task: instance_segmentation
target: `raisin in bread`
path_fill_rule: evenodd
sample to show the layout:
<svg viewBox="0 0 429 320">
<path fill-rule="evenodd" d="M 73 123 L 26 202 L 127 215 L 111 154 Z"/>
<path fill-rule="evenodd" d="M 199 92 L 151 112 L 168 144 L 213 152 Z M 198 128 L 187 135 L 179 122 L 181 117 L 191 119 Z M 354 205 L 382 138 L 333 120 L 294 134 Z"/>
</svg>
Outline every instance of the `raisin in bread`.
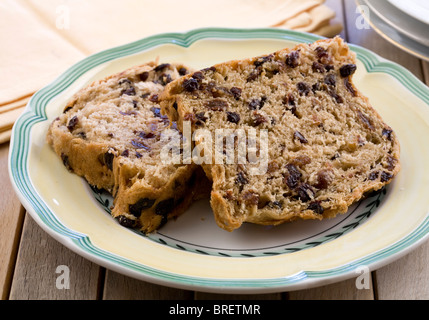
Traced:
<svg viewBox="0 0 429 320">
<path fill-rule="evenodd" d="M 209 156 L 202 165 L 212 181 L 211 203 L 217 223 L 222 228 L 231 231 L 239 227 L 244 222 L 273 225 L 298 219 L 320 219 L 333 217 L 348 210 L 349 206 L 370 191 L 379 189 L 390 182 L 399 170 L 400 147 L 396 135 L 371 106 L 368 100 L 353 84 L 352 77 L 357 68 L 354 54 L 340 37 L 307 44 L 300 44 L 291 49 L 284 49 L 265 56 L 226 62 L 190 74 L 168 84 L 160 98 L 162 111 L 183 130 L 187 119 L 191 124 L 197 151 Z M 246 135 L 243 141 L 237 133 L 232 147 L 235 151 L 234 162 L 228 162 L 228 149 L 217 149 L 223 152 L 210 151 L 209 140 L 216 141 L 219 129 L 231 129 L 231 133 L 244 131 Z M 243 162 L 239 156 L 244 143 L 248 154 Z M 198 129 L 207 129 L 211 136 L 197 135 Z"/>
<path fill-rule="evenodd" d="M 76 174 L 85 178 L 89 184 L 112 193 L 114 197 L 114 207 L 111 214 L 124 226 L 140 228 L 144 232 L 151 232 L 157 229 L 170 218 L 177 216 L 185 210 L 194 199 L 209 193 L 207 180 L 197 165 L 165 164 L 160 157 L 164 142 L 161 136 L 168 131 L 177 131 L 176 127 L 170 123 L 167 117 L 161 115 L 158 97 L 168 82 L 178 78 L 187 72 L 187 67 L 180 65 L 151 63 L 134 67 L 91 84 L 75 94 L 60 116 L 53 121 L 48 130 L 47 140 L 67 168 Z"/>
</svg>

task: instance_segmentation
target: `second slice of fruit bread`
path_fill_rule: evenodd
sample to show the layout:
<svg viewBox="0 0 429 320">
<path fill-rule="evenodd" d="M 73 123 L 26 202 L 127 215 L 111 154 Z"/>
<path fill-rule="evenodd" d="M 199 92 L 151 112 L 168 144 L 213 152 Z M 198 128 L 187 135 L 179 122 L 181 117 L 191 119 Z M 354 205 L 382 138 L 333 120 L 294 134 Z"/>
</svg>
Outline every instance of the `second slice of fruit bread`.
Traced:
<svg viewBox="0 0 429 320">
<path fill-rule="evenodd" d="M 218 226 L 230 231 L 236 229 L 246 222 L 268 225 L 274 225 L 297 219 L 320 219 L 332 217 L 347 211 L 351 204 L 360 199 L 369 191 L 377 190 L 391 182 L 399 170 L 400 148 L 396 134 L 374 109 L 368 100 L 351 81 L 357 67 L 355 55 L 341 38 L 337 37 L 281 50 L 264 56 L 221 63 L 185 76 L 168 84 L 160 99 L 162 111 L 183 131 L 185 122 L 190 121 L 193 132 L 209 132 L 211 136 L 195 135 L 195 148 L 207 156 L 201 165 L 212 182 L 211 203 Z M 225 147 L 219 152 L 209 146 L 210 139 L 214 144 L 222 129 L 225 138 L 238 132 L 245 133 L 245 139 L 233 138 L 234 161 L 228 161 L 231 155 Z M 248 151 L 244 161 L 240 161 L 238 154 L 244 144 Z"/>
</svg>

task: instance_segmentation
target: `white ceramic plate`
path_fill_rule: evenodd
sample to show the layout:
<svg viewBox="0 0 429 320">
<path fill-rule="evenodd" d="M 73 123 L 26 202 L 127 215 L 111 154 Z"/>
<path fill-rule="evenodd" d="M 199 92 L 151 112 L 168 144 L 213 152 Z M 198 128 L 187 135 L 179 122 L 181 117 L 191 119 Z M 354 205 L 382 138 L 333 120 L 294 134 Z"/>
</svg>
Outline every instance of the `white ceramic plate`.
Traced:
<svg viewBox="0 0 429 320">
<path fill-rule="evenodd" d="M 429 229 L 429 189 L 429 145 L 424 142 L 429 133 L 429 89 L 401 66 L 385 60 L 364 48 L 351 46 L 358 56 L 358 70 L 354 77 L 356 85 L 369 97 L 373 105 L 397 133 L 402 147 L 402 170 L 389 187 L 356 204 L 345 214 L 326 221 L 303 221 L 272 228 L 248 224 L 230 234 L 216 226 L 207 201 L 196 202 L 184 215 L 164 226 L 159 232 L 147 237 L 119 225 L 108 213 L 111 198 L 92 189 L 80 178 L 68 172 L 44 140 L 50 122 L 60 113 L 68 99 L 78 90 L 94 80 L 158 57 L 165 62 L 182 62 L 196 68 L 203 68 L 225 60 L 264 54 L 302 42 L 312 42 L 320 38 L 314 35 L 276 29 L 201 29 L 183 33 L 161 34 L 92 55 L 73 66 L 52 83 L 35 94 L 14 126 L 9 157 L 10 178 L 22 203 L 38 224 L 49 234 L 69 248 L 86 258 L 105 267 L 135 278 L 167 286 L 200 291 L 235 293 L 260 293 L 288 291 L 326 284 L 357 276 L 356 271 L 363 264 L 372 271 L 402 256 L 426 240 Z"/>
<path fill-rule="evenodd" d="M 376 0 L 363 0 L 375 14 L 387 24 L 391 27 L 395 29 L 409 38 L 413 40 L 426 46 L 429 46 L 429 25 L 421 22 L 405 14 L 400 10 L 388 2 Z"/>
<path fill-rule="evenodd" d="M 411 54 L 421 59 L 429 61 L 429 47 L 420 42 L 413 39 L 407 36 L 407 32 L 402 32 L 397 29 L 397 25 L 395 27 L 390 19 L 387 23 L 388 19 L 385 12 L 378 7 L 387 5 L 387 3 L 377 3 L 377 0 L 371 2 L 371 4 L 376 4 L 379 11 L 374 11 L 371 6 L 367 5 L 367 0 L 356 0 L 357 5 L 364 9 L 362 13 L 365 19 L 375 31 L 388 41 L 406 52 Z M 383 17 L 381 17 L 376 13 L 380 13 Z"/>
<path fill-rule="evenodd" d="M 389 2 L 404 12 L 417 19 L 427 24 L 429 24 L 429 2 L 426 0 L 388 0 L 388 3 Z"/>
</svg>

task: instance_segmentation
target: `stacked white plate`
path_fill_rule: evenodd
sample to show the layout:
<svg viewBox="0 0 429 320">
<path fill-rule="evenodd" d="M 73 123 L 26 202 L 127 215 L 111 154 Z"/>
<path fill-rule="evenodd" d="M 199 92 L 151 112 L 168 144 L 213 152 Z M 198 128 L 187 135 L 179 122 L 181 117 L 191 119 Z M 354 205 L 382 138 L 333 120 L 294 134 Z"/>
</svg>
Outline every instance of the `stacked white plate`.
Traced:
<svg viewBox="0 0 429 320">
<path fill-rule="evenodd" d="M 407 52 L 425 60 L 429 61 L 429 0 L 357 0 L 357 4 L 360 6 L 361 12 L 366 20 L 373 29 L 389 41 Z"/>
</svg>

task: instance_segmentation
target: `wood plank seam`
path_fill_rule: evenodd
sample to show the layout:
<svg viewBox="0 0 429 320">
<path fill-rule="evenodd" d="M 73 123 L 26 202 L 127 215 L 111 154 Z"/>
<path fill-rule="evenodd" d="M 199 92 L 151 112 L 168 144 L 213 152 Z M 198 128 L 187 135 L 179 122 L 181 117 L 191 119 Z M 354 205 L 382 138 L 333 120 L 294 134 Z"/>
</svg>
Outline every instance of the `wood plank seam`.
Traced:
<svg viewBox="0 0 429 320">
<path fill-rule="evenodd" d="M 18 213 L 19 217 L 18 219 L 12 247 L 12 250 L 9 262 L 5 286 L 2 298 L 2 300 L 9 300 L 12 284 L 16 266 L 17 258 L 18 253 L 21 242 L 23 226 L 24 222 L 24 218 L 26 214 L 25 208 L 21 204 Z"/>
</svg>

